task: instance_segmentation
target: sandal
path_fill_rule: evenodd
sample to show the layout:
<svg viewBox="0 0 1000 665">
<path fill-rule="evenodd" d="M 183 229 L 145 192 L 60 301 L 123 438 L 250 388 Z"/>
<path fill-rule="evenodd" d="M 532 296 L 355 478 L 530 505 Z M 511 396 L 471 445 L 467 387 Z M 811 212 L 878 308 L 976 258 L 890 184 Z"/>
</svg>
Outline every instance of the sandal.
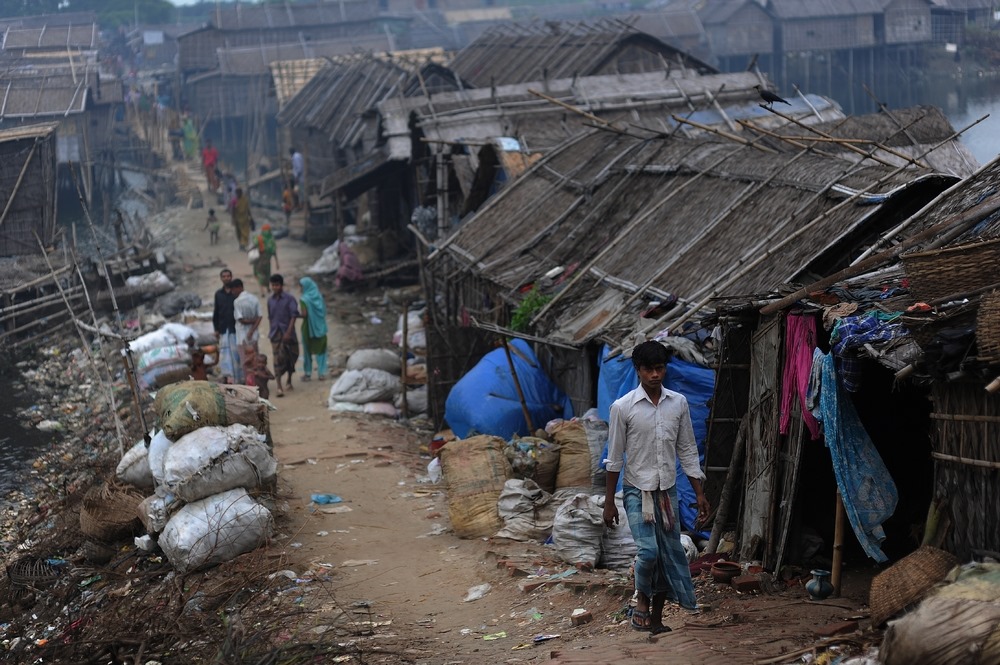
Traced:
<svg viewBox="0 0 1000 665">
<path fill-rule="evenodd" d="M 657 635 L 670 632 L 673 630 L 668 626 L 662 624 L 660 625 L 654 626 L 649 629 L 651 635 Z"/>
<path fill-rule="evenodd" d="M 649 611 L 641 611 L 633 607 L 630 612 L 630 618 L 629 622 L 632 629 L 638 631 L 642 631 L 647 632 L 651 630 L 649 625 L 647 623 L 649 619 Z"/>
<path fill-rule="evenodd" d="M 309 375 L 302 375 L 300 380 L 303 382 L 307 382 L 311 381 L 311 376 Z"/>
</svg>

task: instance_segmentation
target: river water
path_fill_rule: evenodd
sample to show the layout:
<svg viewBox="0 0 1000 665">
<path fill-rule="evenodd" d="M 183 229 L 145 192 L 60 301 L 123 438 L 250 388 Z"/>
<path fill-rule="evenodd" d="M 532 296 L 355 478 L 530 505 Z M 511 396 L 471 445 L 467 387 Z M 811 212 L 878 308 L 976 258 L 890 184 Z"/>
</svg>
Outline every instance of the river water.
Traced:
<svg viewBox="0 0 1000 665">
<path fill-rule="evenodd" d="M 21 425 L 16 413 L 32 406 L 31 396 L 9 375 L 0 375 L 0 394 L 4 395 L 4 404 L 0 412 L 0 502 L 9 496 L 12 490 L 23 488 L 22 477 L 29 471 L 31 462 L 37 458 L 50 448 L 55 437 L 62 434 L 46 433 L 33 428 L 26 428 Z"/>
</svg>

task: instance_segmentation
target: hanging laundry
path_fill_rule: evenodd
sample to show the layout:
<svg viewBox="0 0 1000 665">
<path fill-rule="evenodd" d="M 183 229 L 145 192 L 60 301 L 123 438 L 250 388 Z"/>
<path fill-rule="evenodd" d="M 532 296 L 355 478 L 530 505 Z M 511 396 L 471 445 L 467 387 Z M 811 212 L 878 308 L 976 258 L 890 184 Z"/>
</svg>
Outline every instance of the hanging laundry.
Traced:
<svg viewBox="0 0 1000 665">
<path fill-rule="evenodd" d="M 782 381 L 782 396 L 779 427 L 780 434 L 787 434 L 790 426 L 794 400 L 798 397 L 801 405 L 802 417 L 810 433 L 811 438 L 816 441 L 820 436 L 820 425 L 810 412 L 806 401 L 814 350 L 817 346 L 816 318 L 811 315 L 805 315 L 799 312 L 790 312 L 786 318 L 785 343 L 785 354 Z"/>
<path fill-rule="evenodd" d="M 898 501 L 897 489 L 876 448 L 865 430 L 849 397 L 842 393 L 838 382 L 833 353 L 824 356 L 823 366 L 821 400 L 822 419 L 826 444 L 830 451 L 836 480 L 848 520 L 865 552 L 879 563 L 888 559 L 879 547 L 886 537 L 882 525 L 893 514 Z"/>
</svg>

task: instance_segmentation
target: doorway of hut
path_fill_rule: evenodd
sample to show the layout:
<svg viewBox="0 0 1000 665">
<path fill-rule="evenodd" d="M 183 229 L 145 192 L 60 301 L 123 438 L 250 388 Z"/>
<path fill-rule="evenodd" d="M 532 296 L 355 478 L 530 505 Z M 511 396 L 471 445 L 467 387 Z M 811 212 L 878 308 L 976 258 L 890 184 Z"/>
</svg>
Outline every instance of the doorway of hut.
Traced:
<svg viewBox="0 0 1000 665">
<path fill-rule="evenodd" d="M 866 363 L 860 389 L 851 396 L 861 421 L 895 482 L 899 497 L 895 512 L 883 525 L 886 536 L 881 548 L 891 563 L 914 551 L 920 544 L 929 504 L 933 495 L 933 462 L 931 456 L 931 405 L 928 389 L 909 382 L 897 382 L 892 371 L 870 360 Z M 836 485 L 829 451 L 821 440 L 805 442 L 800 468 L 797 507 L 791 541 L 790 563 L 813 567 L 829 565 L 833 550 L 836 508 Z M 844 571 L 877 570 L 875 562 L 865 554 L 849 524 L 845 524 L 844 549 Z"/>
</svg>

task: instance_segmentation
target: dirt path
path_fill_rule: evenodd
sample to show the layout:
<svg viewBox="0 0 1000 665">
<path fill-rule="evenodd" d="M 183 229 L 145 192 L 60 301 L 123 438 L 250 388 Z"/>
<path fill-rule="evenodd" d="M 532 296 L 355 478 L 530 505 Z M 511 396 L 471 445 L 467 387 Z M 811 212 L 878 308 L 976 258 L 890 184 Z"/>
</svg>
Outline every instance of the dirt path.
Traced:
<svg viewBox="0 0 1000 665">
<path fill-rule="evenodd" d="M 698 618 L 671 611 L 665 621 L 677 631 L 657 642 L 630 630 L 619 613 L 631 593 L 626 579 L 608 572 L 574 573 L 561 584 L 551 583 L 527 593 L 520 588 L 526 573 L 552 574 L 568 570 L 541 546 L 458 539 L 450 534 L 444 489 L 425 482 L 427 458 L 419 453 L 432 434 L 377 416 L 331 414 L 326 405 L 330 382 L 302 383 L 296 374 L 294 392 L 273 401 L 279 409 L 272 414 L 272 432 L 279 464 L 279 507 L 284 509 L 271 549 L 276 560 L 296 577 L 296 603 L 310 611 L 303 626 L 317 631 L 346 616 L 364 624 L 357 639 L 369 662 L 445 664 L 545 662 L 556 655 L 565 662 L 609 662 L 612 653 L 627 662 L 710 662 L 704 654 L 727 654 L 728 663 L 752 662 L 754 657 L 777 654 L 814 641 L 813 627 L 858 614 L 864 586 L 836 601 L 809 604 L 801 587 L 767 596 L 741 596 L 698 579 L 699 597 L 713 609 Z M 209 304 L 224 264 L 253 289 L 256 281 L 224 215 L 220 245 L 211 247 L 203 228 L 206 209 L 175 210 L 177 257 L 185 266 L 182 288 L 197 292 Z M 329 308 L 331 371 L 336 377 L 351 349 L 388 346 L 400 307 L 379 290 L 344 295 L 322 285 Z M 286 284 L 293 284 L 323 249 L 287 238 L 278 240 L 278 252 Z M 486 582 L 493 588 L 479 601 L 462 602 L 469 588 Z M 591 611 L 594 622 L 573 627 L 568 616 L 577 607 Z M 341 504 L 319 505 L 309 502 L 313 493 L 342 496 Z M 546 634 L 560 637 L 534 644 L 531 638 Z M 268 215 L 254 211 L 259 223 Z"/>
</svg>

